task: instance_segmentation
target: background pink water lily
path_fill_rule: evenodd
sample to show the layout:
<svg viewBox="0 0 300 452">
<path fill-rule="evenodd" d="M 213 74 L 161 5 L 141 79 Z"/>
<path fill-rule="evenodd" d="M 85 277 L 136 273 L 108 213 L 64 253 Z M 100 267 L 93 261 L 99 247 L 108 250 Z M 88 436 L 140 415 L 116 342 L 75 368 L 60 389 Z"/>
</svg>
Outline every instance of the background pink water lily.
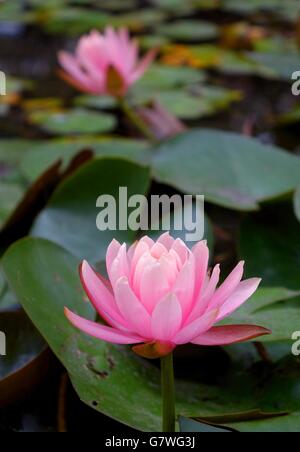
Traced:
<svg viewBox="0 0 300 452">
<path fill-rule="evenodd" d="M 191 250 L 179 239 L 175 240 L 166 232 L 156 242 L 146 236 L 127 250 L 126 245 L 113 241 L 108 249 L 106 262 L 109 282 L 105 280 L 92 269 L 86 261 L 82 263 L 80 271 L 82 283 L 87 294 L 93 305 L 102 318 L 106 321 L 108 326 L 86 320 L 66 309 L 66 315 L 73 325 L 88 334 L 104 341 L 119 344 L 148 344 L 135 347 L 135 351 L 143 356 L 152 357 L 161 356 L 171 352 L 176 346 L 188 343 L 208 346 L 225 345 L 246 341 L 271 332 L 259 326 L 245 325 L 214 326 L 229 316 L 253 295 L 262 280 L 255 278 L 242 281 L 244 269 L 244 262 L 240 262 L 224 282 L 219 286 L 220 268 L 217 264 L 210 275 L 208 271 L 209 259 L 209 250 L 205 241 L 200 242 Z"/>
<path fill-rule="evenodd" d="M 103 95 L 124 96 L 131 85 L 138 81 L 143 75 L 153 60 L 156 54 L 156 50 L 152 50 L 141 60 L 139 60 L 138 50 L 139 50 L 136 40 L 131 40 L 128 32 L 125 28 L 115 32 L 112 27 L 107 27 L 103 34 L 93 30 L 89 35 L 81 37 L 75 51 L 74 55 L 64 51 L 59 52 L 59 60 L 63 69 L 62 76 L 71 84 L 82 91 L 92 94 Z"/>
</svg>

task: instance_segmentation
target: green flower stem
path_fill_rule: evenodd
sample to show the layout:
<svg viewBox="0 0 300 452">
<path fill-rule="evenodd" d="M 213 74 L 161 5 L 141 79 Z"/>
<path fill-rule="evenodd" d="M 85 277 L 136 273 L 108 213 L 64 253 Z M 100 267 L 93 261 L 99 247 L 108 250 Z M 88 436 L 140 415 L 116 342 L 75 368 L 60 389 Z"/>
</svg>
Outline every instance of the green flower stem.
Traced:
<svg viewBox="0 0 300 452">
<path fill-rule="evenodd" d="M 173 357 L 173 353 L 172 353 L 162 358 L 161 359 L 161 378 L 162 392 L 163 414 L 163 427 L 162 431 L 168 433 L 175 432 L 175 389 L 174 380 Z"/>
<path fill-rule="evenodd" d="M 118 98 L 119 105 L 121 109 L 126 116 L 131 122 L 145 137 L 145 138 L 153 143 L 157 143 L 156 137 L 152 133 L 144 122 L 130 105 L 124 97 L 119 97 L 121 98 Z"/>
</svg>

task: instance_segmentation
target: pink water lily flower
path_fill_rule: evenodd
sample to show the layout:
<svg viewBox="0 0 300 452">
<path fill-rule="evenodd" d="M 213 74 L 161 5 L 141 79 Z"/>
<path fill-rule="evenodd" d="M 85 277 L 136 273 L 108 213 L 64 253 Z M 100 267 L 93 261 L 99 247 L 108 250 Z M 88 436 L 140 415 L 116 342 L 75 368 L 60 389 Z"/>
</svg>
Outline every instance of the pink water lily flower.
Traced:
<svg viewBox="0 0 300 452">
<path fill-rule="evenodd" d="M 207 346 L 225 345 L 242 342 L 270 333 L 270 331 L 259 326 L 247 325 L 215 326 L 222 320 L 228 317 L 246 301 L 257 289 L 261 280 L 256 278 L 242 281 L 244 263 L 240 262 L 224 282 L 219 286 L 220 266 L 216 265 L 210 275 L 208 271 L 209 250 L 205 241 L 200 242 L 191 250 L 179 239 L 174 239 L 166 232 L 156 242 L 146 236 L 127 250 L 125 244 L 121 245 L 115 239 L 108 248 L 106 263 L 110 282 L 106 281 L 91 268 L 87 262 L 82 263 L 80 271 L 83 286 L 94 307 L 107 324 L 105 325 L 86 320 L 66 309 L 66 316 L 73 325 L 87 334 L 107 342 L 119 344 L 139 344 L 134 347 L 134 351 L 144 357 L 153 358 L 167 355 L 178 345 L 189 343 Z"/>
<path fill-rule="evenodd" d="M 103 34 L 93 30 L 89 35 L 83 36 L 79 41 L 74 55 L 63 51 L 59 53 L 59 60 L 63 69 L 62 76 L 65 79 L 71 84 L 82 91 L 90 94 L 103 95 L 124 96 L 131 85 L 141 78 L 155 58 L 156 51 L 152 50 L 139 62 L 138 45 L 136 41 L 130 39 L 129 33 L 125 28 L 115 32 L 111 27 L 108 27 Z"/>
</svg>

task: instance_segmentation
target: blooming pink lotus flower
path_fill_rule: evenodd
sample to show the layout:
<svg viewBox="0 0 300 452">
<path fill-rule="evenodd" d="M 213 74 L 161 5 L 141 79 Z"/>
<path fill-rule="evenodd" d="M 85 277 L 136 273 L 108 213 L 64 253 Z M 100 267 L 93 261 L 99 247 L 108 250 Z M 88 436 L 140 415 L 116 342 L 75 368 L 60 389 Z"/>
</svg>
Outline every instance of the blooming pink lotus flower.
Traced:
<svg viewBox="0 0 300 452">
<path fill-rule="evenodd" d="M 261 280 L 256 278 L 242 281 L 244 262 L 239 263 L 225 281 L 218 287 L 220 275 L 220 265 L 215 266 L 210 276 L 208 272 L 209 251 L 205 241 L 200 242 L 191 250 L 179 239 L 175 240 L 166 232 L 155 242 L 146 236 L 126 251 L 126 245 L 113 241 L 108 249 L 106 262 L 110 283 L 105 280 L 92 269 L 86 261 L 82 263 L 80 271 L 83 286 L 94 307 L 108 325 L 104 325 L 86 320 L 66 309 L 66 316 L 74 326 L 88 334 L 104 341 L 119 344 L 141 344 L 134 347 L 134 351 L 144 357 L 153 358 L 167 355 L 178 345 L 189 343 L 207 346 L 225 345 L 242 342 L 270 333 L 270 331 L 258 326 L 246 325 L 214 326 L 219 322 L 229 316 L 247 300 L 257 289 Z"/>
<path fill-rule="evenodd" d="M 84 92 L 99 95 L 103 95 L 124 96 L 131 85 L 141 78 L 155 57 L 156 51 L 150 51 L 140 62 L 138 59 L 138 45 L 136 41 L 130 39 L 129 33 L 125 28 L 115 32 L 111 27 L 108 27 L 103 34 L 93 30 L 89 35 L 83 36 L 80 40 L 76 49 L 75 55 L 63 51 L 59 53 L 59 61 L 64 70 L 61 76 L 74 86 Z"/>
</svg>

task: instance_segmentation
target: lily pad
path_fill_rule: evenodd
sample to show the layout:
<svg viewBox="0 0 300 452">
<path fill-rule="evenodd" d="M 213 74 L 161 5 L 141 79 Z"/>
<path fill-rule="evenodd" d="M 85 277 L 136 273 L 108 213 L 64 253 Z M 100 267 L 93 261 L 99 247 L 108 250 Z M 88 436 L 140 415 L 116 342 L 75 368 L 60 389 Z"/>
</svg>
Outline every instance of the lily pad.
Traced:
<svg viewBox="0 0 300 452">
<path fill-rule="evenodd" d="M 300 64 L 300 58 L 299 54 L 288 54 L 280 55 L 280 57 L 276 54 L 272 53 L 258 52 L 250 52 L 249 57 L 254 61 L 259 64 L 269 68 L 270 72 L 272 72 L 274 77 L 287 81 L 290 81 L 293 73 L 299 70 Z"/>
<path fill-rule="evenodd" d="M 0 313 L 6 311 L 11 311 L 16 310 L 19 306 L 19 305 L 14 294 L 12 293 L 8 287 L 7 283 L 1 271 L 0 273 Z"/>
<path fill-rule="evenodd" d="M 157 64 L 152 66 L 142 79 L 138 82 L 132 90 L 133 93 L 139 92 L 143 92 L 151 90 L 158 90 L 162 91 L 165 90 L 169 90 L 175 88 L 187 86 L 204 81 L 206 77 L 204 73 L 196 69 L 186 67 L 182 67 L 174 68 L 162 65 Z"/>
<path fill-rule="evenodd" d="M 105 259 L 106 251 L 109 244 L 114 238 L 122 242 L 133 242 L 135 237 L 135 232 L 130 230 L 118 230 L 118 225 L 116 225 L 117 230 L 98 231 L 96 224 L 97 215 L 101 212 L 96 206 L 97 198 L 102 195 L 111 195 L 116 201 L 117 208 L 119 208 L 119 187 L 128 187 L 128 197 L 137 194 L 146 195 L 150 182 L 149 169 L 122 159 L 104 158 L 99 158 L 81 167 L 77 172 L 60 184 L 51 199 L 47 207 L 38 217 L 33 226 L 32 235 L 49 239 L 63 246 L 81 259 L 85 258 L 93 262 L 99 262 Z"/>
<path fill-rule="evenodd" d="M 241 95 L 238 91 L 234 91 L 219 87 L 212 87 L 206 86 L 188 90 L 187 89 L 164 91 L 158 92 L 144 91 L 137 94 L 133 101 L 138 104 L 144 104 L 154 99 L 158 101 L 164 108 L 175 116 L 187 120 L 192 120 L 198 118 L 211 116 L 229 107 L 233 101 L 237 101 L 241 99 Z"/>
<path fill-rule="evenodd" d="M 60 139 L 48 140 L 42 144 L 27 152 L 21 162 L 20 166 L 22 173 L 28 181 L 33 182 L 45 171 L 57 161 L 62 160 L 64 169 L 78 153 L 84 149 L 89 149 L 93 151 L 96 156 L 107 157 L 119 157 L 128 159 L 130 161 L 145 164 L 149 161 L 149 155 L 148 146 L 146 142 L 138 140 L 108 137 L 99 138 L 95 137 L 86 137 L 74 139 Z"/>
<path fill-rule="evenodd" d="M 78 95 L 74 101 L 75 106 L 87 108 L 100 109 L 100 110 L 105 109 L 114 109 L 118 106 L 117 102 L 114 97 L 106 96 L 105 96 L 83 95 L 79 96 Z"/>
<path fill-rule="evenodd" d="M 291 348 L 293 343 L 292 338 L 293 333 L 299 330 L 299 318 L 300 312 L 299 291 L 291 291 L 281 288 L 263 288 L 258 291 L 250 300 L 231 316 L 231 318 L 223 322 L 223 324 L 256 324 L 270 329 L 272 334 L 260 338 L 259 341 L 266 343 L 277 343 L 282 342 L 289 343 Z"/>
<path fill-rule="evenodd" d="M 34 23 L 42 28 L 47 32 L 53 34 L 62 34 L 70 36 L 77 36 L 81 34 L 89 32 L 93 28 L 98 29 L 102 29 L 110 23 L 111 17 L 109 14 L 102 11 L 98 11 L 72 6 L 74 7 L 56 8 L 51 8 L 43 10 L 39 10 L 26 14 Z"/>
<path fill-rule="evenodd" d="M 179 421 L 180 423 L 180 431 L 185 433 L 189 432 L 210 433 L 228 433 L 231 432 L 227 429 L 211 425 L 207 423 L 200 422 L 193 419 L 189 419 L 184 417 L 180 417 Z"/>
<path fill-rule="evenodd" d="M 217 38 L 219 34 L 218 27 L 214 24 L 207 22 L 195 20 L 183 20 L 166 24 L 158 28 L 159 33 L 167 37 L 180 42 L 189 41 L 187 42 L 195 41 L 212 40 Z"/>
<path fill-rule="evenodd" d="M 133 32 L 139 32 L 143 31 L 148 28 L 159 23 L 163 22 L 167 15 L 161 10 L 150 8 L 144 8 L 133 12 L 111 16 L 110 25 L 114 27 L 126 27 Z"/>
<path fill-rule="evenodd" d="M 19 185 L 15 184 L 4 183 L 0 182 L 0 229 L 4 223 L 21 199 L 24 193 L 25 189 Z"/>
<path fill-rule="evenodd" d="M 106 113 L 98 113 L 80 109 L 69 110 L 71 111 L 57 112 L 43 112 L 43 111 L 31 113 L 29 116 L 29 120 L 34 124 L 40 127 L 44 130 L 53 134 L 60 135 L 69 135 L 92 134 L 108 132 L 112 131 L 116 126 L 116 120 L 114 116 Z"/>
<path fill-rule="evenodd" d="M 27 151 L 38 145 L 39 143 L 38 141 L 17 139 L 0 139 L 0 163 L 19 164 L 20 160 L 25 153 Z"/>
<path fill-rule="evenodd" d="M 28 394 L 30 390 L 34 388 L 44 374 L 45 366 L 45 351 L 47 346 L 26 315 L 22 312 L 0 312 L 0 331 L 6 335 L 6 356 L 1 356 L 0 363 L 0 406 L 11 403 Z"/>
<path fill-rule="evenodd" d="M 298 187 L 295 193 L 294 198 L 294 206 L 295 214 L 298 220 L 300 221 L 300 187 Z"/>
<path fill-rule="evenodd" d="M 258 208 L 260 202 L 274 199 L 292 192 L 299 185 L 300 177 L 300 159 L 278 148 L 261 144 L 259 141 L 236 134 L 214 130 L 196 129 L 169 140 L 158 147 L 153 159 L 153 173 L 156 180 L 174 187 L 185 193 L 205 195 L 207 201 L 226 207 L 238 210 L 254 210 Z"/>
<path fill-rule="evenodd" d="M 279 0 L 248 0 L 245 2 L 237 2 L 234 0 L 225 0 L 222 6 L 223 8 L 239 13 L 246 14 L 258 12 L 272 13 L 275 16 L 283 18 L 288 18 L 294 20 L 300 10 L 299 3 L 295 0 L 287 0 L 284 4 Z"/>
<path fill-rule="evenodd" d="M 1 3 L 0 8 L 1 21 L 4 23 L 7 22 L 17 22 L 21 21 L 24 17 L 23 12 L 24 14 L 23 5 L 23 4 L 17 0 L 10 0 L 9 2 L 5 2 Z"/>
<path fill-rule="evenodd" d="M 300 235 L 299 224 L 294 215 L 291 208 L 286 206 L 277 205 L 275 209 L 267 210 L 261 214 L 247 219 L 242 223 L 239 246 L 240 250 L 240 256 L 247 261 L 247 276 L 259 276 L 263 278 L 263 284 L 269 286 L 280 286 L 295 290 L 300 289 L 299 265 L 300 265 Z"/>
</svg>

